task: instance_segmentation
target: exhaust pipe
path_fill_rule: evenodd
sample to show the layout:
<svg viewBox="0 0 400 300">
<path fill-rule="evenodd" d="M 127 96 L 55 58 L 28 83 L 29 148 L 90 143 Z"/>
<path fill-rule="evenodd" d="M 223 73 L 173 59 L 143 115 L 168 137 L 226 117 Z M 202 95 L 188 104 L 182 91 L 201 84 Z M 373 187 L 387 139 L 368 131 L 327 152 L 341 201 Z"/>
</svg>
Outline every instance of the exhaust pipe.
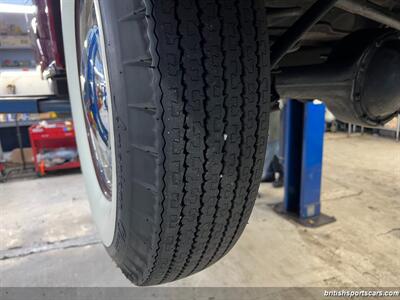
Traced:
<svg viewBox="0 0 400 300">
<path fill-rule="evenodd" d="M 324 102 L 332 113 L 341 121 L 372 127 L 380 126 L 391 120 L 400 110 L 400 32 L 380 32 L 377 34 L 363 34 L 361 40 L 356 34 L 345 39 L 342 48 L 331 56 L 327 63 L 320 65 L 282 68 L 275 78 L 275 89 L 281 98 L 303 100 L 318 99 Z"/>
</svg>

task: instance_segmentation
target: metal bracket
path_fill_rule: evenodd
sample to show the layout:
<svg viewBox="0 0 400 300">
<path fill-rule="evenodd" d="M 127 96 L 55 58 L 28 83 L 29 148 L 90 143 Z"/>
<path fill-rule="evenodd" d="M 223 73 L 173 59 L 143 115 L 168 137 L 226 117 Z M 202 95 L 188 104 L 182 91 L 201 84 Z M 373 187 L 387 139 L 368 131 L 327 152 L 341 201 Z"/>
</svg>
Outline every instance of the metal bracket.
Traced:
<svg viewBox="0 0 400 300">
<path fill-rule="evenodd" d="M 272 69 L 276 67 L 289 50 L 301 39 L 306 32 L 307 32 L 332 9 L 338 0 L 319 0 L 308 9 L 287 31 L 272 45 L 271 50 L 271 65 Z"/>
</svg>

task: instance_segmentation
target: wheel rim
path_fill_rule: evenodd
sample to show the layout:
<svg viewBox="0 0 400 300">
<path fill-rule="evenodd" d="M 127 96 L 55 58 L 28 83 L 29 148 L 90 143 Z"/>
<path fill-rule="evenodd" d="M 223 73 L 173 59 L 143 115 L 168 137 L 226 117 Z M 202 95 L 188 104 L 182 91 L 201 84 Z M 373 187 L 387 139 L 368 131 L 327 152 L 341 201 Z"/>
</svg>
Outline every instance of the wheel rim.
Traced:
<svg viewBox="0 0 400 300">
<path fill-rule="evenodd" d="M 110 138 L 110 125 L 112 118 L 109 87 L 110 87 L 107 74 L 107 62 L 104 49 L 104 40 L 101 35 L 102 31 L 99 27 L 102 23 L 94 2 L 93 2 L 87 19 L 81 31 L 85 36 L 81 43 L 81 62 L 80 75 L 82 94 L 82 103 L 85 116 L 87 133 L 91 150 L 94 165 L 100 186 L 107 197 L 107 199 L 111 199 L 112 183 L 112 154 Z"/>
</svg>

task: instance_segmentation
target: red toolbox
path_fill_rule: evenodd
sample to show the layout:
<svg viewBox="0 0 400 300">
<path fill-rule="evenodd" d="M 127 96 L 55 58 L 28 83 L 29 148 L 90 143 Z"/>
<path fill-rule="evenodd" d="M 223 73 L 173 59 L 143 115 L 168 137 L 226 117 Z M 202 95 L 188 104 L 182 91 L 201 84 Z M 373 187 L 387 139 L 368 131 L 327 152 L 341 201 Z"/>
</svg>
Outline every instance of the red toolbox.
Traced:
<svg viewBox="0 0 400 300">
<path fill-rule="evenodd" d="M 35 171 L 39 176 L 43 176 L 46 172 L 65 169 L 79 168 L 80 164 L 78 155 L 73 126 L 72 121 L 66 121 L 64 122 L 49 123 L 43 122 L 33 125 L 29 128 L 29 134 L 35 166 Z"/>
</svg>

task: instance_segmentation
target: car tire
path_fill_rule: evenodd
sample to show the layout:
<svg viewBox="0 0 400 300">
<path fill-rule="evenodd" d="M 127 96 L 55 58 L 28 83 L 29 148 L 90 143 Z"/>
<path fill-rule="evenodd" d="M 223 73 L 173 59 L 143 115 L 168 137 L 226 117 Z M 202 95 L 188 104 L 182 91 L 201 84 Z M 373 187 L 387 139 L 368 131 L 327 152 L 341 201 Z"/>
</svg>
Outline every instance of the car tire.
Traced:
<svg viewBox="0 0 400 300">
<path fill-rule="evenodd" d="M 116 1 L 98 0 L 104 31 L 104 37 L 111 93 L 115 173 L 115 215 L 107 221 L 116 223 L 109 225 L 100 217 L 95 217 L 98 228 L 113 228 L 112 238 L 105 242 L 107 250 L 127 278 L 137 285 L 155 285 L 176 280 L 197 272 L 216 262 L 232 248 L 245 228 L 256 198 L 261 178 L 267 138 L 270 103 L 270 75 L 269 48 L 265 8 L 262 0 L 196 0 L 180 1 L 122 0 Z M 96 210 L 96 202 L 105 200 L 91 199 L 92 210 Z M 94 176 L 92 172 L 85 172 L 85 176 Z"/>
</svg>

